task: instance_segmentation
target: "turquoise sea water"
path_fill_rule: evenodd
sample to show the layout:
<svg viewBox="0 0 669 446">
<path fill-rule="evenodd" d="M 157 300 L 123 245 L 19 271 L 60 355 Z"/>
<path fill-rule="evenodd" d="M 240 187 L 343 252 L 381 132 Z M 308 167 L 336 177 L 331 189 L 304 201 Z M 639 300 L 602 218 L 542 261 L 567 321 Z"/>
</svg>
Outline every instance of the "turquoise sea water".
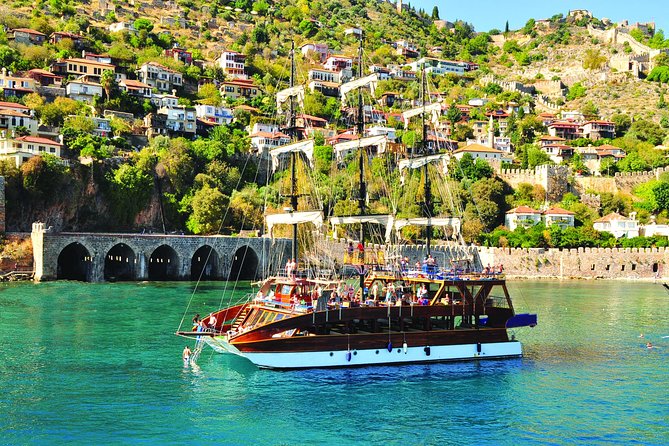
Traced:
<svg viewBox="0 0 669 446">
<path fill-rule="evenodd" d="M 669 444 L 669 336 L 669 299 L 661 285 L 617 282 L 510 282 L 517 312 L 534 311 L 539 314 L 539 326 L 515 331 L 525 348 L 525 358 L 513 360 L 390 367 L 280 372 L 258 370 L 243 359 L 204 351 L 196 368 L 184 368 L 180 354 L 187 340 L 174 336 L 194 287 L 191 283 L 93 284 L 58 282 L 41 284 L 0 284 L 0 444 L 184 444 L 198 442 L 220 445 L 298 445 L 589 444 Z M 198 289 L 185 320 L 220 304 L 224 283 L 208 283 Z M 646 349 L 647 340 L 659 348 Z M 248 290 L 237 289 L 235 296 Z"/>
</svg>

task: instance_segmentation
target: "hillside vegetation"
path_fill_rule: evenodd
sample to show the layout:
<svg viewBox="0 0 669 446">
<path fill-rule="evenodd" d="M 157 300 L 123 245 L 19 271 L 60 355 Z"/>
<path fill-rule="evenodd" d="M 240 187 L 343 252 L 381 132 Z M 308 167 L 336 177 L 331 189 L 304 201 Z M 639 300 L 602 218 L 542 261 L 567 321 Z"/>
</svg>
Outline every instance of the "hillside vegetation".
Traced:
<svg viewBox="0 0 669 446">
<path fill-rule="evenodd" d="M 607 174 L 643 171 L 669 164 L 665 154 L 654 147 L 666 141 L 669 118 L 662 75 L 669 70 L 669 58 L 661 55 L 652 60 L 655 68 L 646 80 L 611 67 L 613 58 L 632 53 L 628 45 L 603 42 L 587 30 L 611 28 L 595 18 L 564 18 L 560 13 L 541 25 L 531 18 L 521 30 L 479 32 L 465 22 L 445 23 L 436 8 L 430 13 L 410 8 L 398 14 L 394 4 L 375 1 L 332 0 L 271 2 L 264 0 L 211 1 L 129 1 L 18 0 L 0 5 L 0 22 L 6 29 L 31 28 L 48 35 L 56 30 L 85 35 L 84 51 L 110 55 L 121 71 L 132 77 L 140 65 L 153 60 L 184 75 L 184 86 L 177 91 L 181 105 L 206 104 L 233 107 L 235 123 L 219 126 L 195 140 L 157 136 L 140 145 L 132 142 L 145 126 L 142 118 L 156 111 L 156 105 L 121 92 L 112 77 L 104 80 L 105 94 L 88 105 L 68 98 L 49 99 L 33 93 L 18 100 L 33 110 L 42 124 L 59 129 L 71 164 L 65 165 L 48 156 L 36 156 L 17 169 L 5 161 L 0 170 L 7 179 L 8 229 L 26 231 L 34 220 L 46 221 L 61 230 L 161 230 L 203 233 L 261 228 L 263 208 L 276 212 L 287 206 L 287 174 L 278 172 L 266 187 L 261 179 L 268 176 L 251 147 L 247 129 L 258 121 L 285 124 L 275 105 L 273 93 L 288 84 L 290 43 L 327 42 L 330 52 L 352 56 L 357 55 L 358 37 L 345 31 L 353 26 L 364 30 L 364 65 L 405 66 L 410 62 L 391 45 L 405 39 L 416 44 L 418 55 L 473 62 L 480 68 L 463 74 L 431 75 L 428 84 L 450 108 L 441 121 L 461 147 L 473 134 L 472 121 L 487 121 L 486 113 L 508 107 L 518 109 L 509 118 L 507 133 L 514 150 L 513 168 L 530 168 L 552 162 L 536 141 L 545 131 L 536 97 L 481 82 L 486 76 L 531 86 L 550 79 L 566 88 L 549 95 L 552 106 L 581 112 L 588 118 L 601 118 L 616 122 L 616 138 L 591 141 L 570 141 L 571 146 L 611 144 L 625 151 L 626 158 L 601 170 Z M 669 204 L 662 201 L 666 180 L 628 196 L 603 196 L 600 208 L 590 209 L 573 195 L 559 204 L 577 213 L 578 234 L 568 237 L 541 231 L 523 238 L 492 232 L 502 224 L 505 211 L 520 204 L 542 206 L 541 190 L 514 190 L 494 177 L 492 169 L 465 157 L 452 165 L 450 180 L 457 204 L 437 203 L 432 211 L 438 215 L 452 214 L 463 208 L 468 221 L 465 231 L 468 240 L 525 245 L 569 246 L 579 244 L 610 245 L 618 242 L 591 232 L 591 222 L 609 211 L 630 212 L 636 210 L 645 222 L 654 214 L 661 221 L 666 218 Z M 300 206 L 322 200 L 327 214 L 346 215 L 356 212 L 355 156 L 338 165 L 322 134 L 317 134 L 315 170 L 300 166 Z M 424 193 L 419 172 L 400 182 L 395 156 L 372 159 L 367 171 L 372 212 L 393 212 L 400 203 L 402 216 L 418 216 Z M 32 47 L 9 41 L 7 32 L 0 32 L 0 66 L 16 73 L 35 68 L 48 69 L 53 61 L 81 55 L 69 40 Z M 234 50 L 246 55 L 246 70 L 262 93 L 253 99 L 225 99 L 215 84 L 226 80 L 226 74 L 213 62 L 223 50 Z M 352 124 L 351 116 L 335 99 L 313 92 L 305 97 L 304 112 L 327 120 L 330 127 L 342 132 Z M 397 113 L 419 97 L 419 83 L 395 80 L 380 81 L 376 95 L 391 91 L 403 99 L 387 111 Z M 92 136 L 91 117 L 107 110 L 132 112 L 135 122 L 112 120 L 113 137 Z M 413 149 L 421 146 L 421 133 L 415 122 L 406 130 L 395 114 L 386 123 L 397 128 L 398 141 Z M 297 82 L 305 83 L 309 68 L 320 65 L 316 55 L 297 56 Z M 175 46 L 188 50 L 200 63 L 189 65 L 164 56 L 164 51 Z M 636 38 L 656 49 L 669 47 L 659 30 L 651 37 L 636 34 Z M 106 27 L 118 21 L 132 22 L 138 33 L 110 33 Z M 488 101 L 465 117 L 456 106 L 479 97 Z M 578 174 L 590 174 L 579 156 L 563 162 Z M 414 242 L 425 236 L 415 229 L 405 228 L 403 237 Z M 85 167 L 76 161 L 82 156 L 93 161 Z M 307 189 L 307 176 L 316 183 Z"/>
</svg>

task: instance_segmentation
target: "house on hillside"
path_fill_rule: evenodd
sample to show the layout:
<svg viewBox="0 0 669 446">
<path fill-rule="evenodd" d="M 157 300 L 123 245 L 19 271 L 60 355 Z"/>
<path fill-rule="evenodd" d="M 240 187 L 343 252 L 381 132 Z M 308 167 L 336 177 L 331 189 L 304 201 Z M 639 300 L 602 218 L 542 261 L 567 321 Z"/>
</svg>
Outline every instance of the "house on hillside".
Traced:
<svg viewBox="0 0 669 446">
<path fill-rule="evenodd" d="M 13 137 L 0 132 L 0 159 L 13 159 L 17 168 L 34 156 L 45 154 L 50 154 L 58 158 L 61 158 L 61 150 L 62 144 L 58 142 L 45 138 L 31 136 Z"/>
<path fill-rule="evenodd" d="M 32 29 L 24 28 L 18 28 L 7 31 L 7 38 L 15 43 L 19 43 L 27 45 L 42 45 L 46 40 L 46 35 L 38 31 Z"/>
<path fill-rule="evenodd" d="M 291 140 L 290 136 L 280 131 L 278 126 L 274 124 L 260 123 L 255 123 L 249 136 L 251 141 L 251 146 L 260 153 L 265 153 L 271 150 L 284 145 L 289 144 Z"/>
<path fill-rule="evenodd" d="M 181 62 L 187 65 L 191 65 L 193 61 L 192 54 L 191 52 L 185 50 L 178 47 L 173 47 L 173 48 L 165 50 L 165 56 Z"/>
<path fill-rule="evenodd" d="M 611 233 L 617 238 L 623 237 L 631 238 L 639 236 L 639 227 L 638 222 L 636 219 L 636 212 L 632 212 L 629 217 L 625 217 L 615 212 L 607 215 L 597 220 L 593 224 L 593 228 L 598 231 Z"/>
<path fill-rule="evenodd" d="M 81 35 L 63 31 L 57 31 L 52 33 L 49 37 L 49 43 L 55 45 L 59 43 L 64 40 L 68 39 L 72 41 L 75 50 L 80 50 L 84 47 L 85 43 L 85 38 Z"/>
<path fill-rule="evenodd" d="M 245 70 L 245 63 L 246 55 L 230 50 L 225 50 L 217 60 L 218 66 L 222 68 L 226 75 L 235 79 L 248 79 Z"/>
<path fill-rule="evenodd" d="M 35 80 L 36 86 L 46 87 L 50 86 L 57 87 L 61 87 L 62 83 L 63 77 L 52 73 L 49 71 L 41 69 L 30 69 L 25 75 Z"/>
<path fill-rule="evenodd" d="M 140 81 L 162 92 L 167 92 L 183 87 L 183 75 L 179 72 L 155 62 L 148 62 L 143 64 L 137 72 L 136 72 Z"/>
<path fill-rule="evenodd" d="M 3 102 L 0 102 L 0 131 L 5 131 L 7 135 L 12 135 L 17 129 L 24 129 L 32 135 L 37 134 L 38 124 L 37 119 L 29 114 L 15 109 L 3 108 L 2 106 Z"/>
<path fill-rule="evenodd" d="M 152 88 L 151 86 L 140 81 L 127 79 L 124 79 L 118 83 L 119 88 L 123 91 L 125 91 L 131 96 L 150 99 L 152 96 Z"/>
<path fill-rule="evenodd" d="M 230 124 L 234 118 L 231 109 L 225 107 L 201 104 L 195 105 L 195 108 L 197 117 L 201 120 L 219 125 L 224 124 Z"/>
<path fill-rule="evenodd" d="M 101 84 L 88 81 L 81 78 L 70 81 L 66 86 L 66 94 L 69 98 L 83 102 L 92 103 L 95 96 L 102 97 L 103 91 Z"/>
<path fill-rule="evenodd" d="M 582 137 L 581 129 L 581 125 L 574 121 L 555 121 L 547 126 L 550 136 L 562 138 L 565 140 L 573 140 Z"/>
<path fill-rule="evenodd" d="M 558 225 L 561 229 L 565 229 L 568 227 L 574 227 L 575 217 L 575 213 L 558 207 L 552 207 L 542 212 L 543 216 L 546 227 L 549 227 L 553 225 Z"/>
<path fill-rule="evenodd" d="M 12 96 L 19 98 L 36 91 L 35 80 L 29 77 L 14 76 L 3 67 L 0 73 L 0 90 L 6 98 Z"/>
<path fill-rule="evenodd" d="M 226 81 L 221 84 L 220 90 L 223 96 L 235 100 L 240 98 L 253 99 L 261 94 L 260 88 L 255 85 L 253 80 L 235 79 L 236 80 Z"/>
<path fill-rule="evenodd" d="M 470 154 L 474 160 L 478 159 L 482 159 L 488 162 L 494 161 L 501 162 L 511 162 L 512 159 L 508 153 L 501 150 L 489 147 L 474 143 L 454 151 L 453 156 L 460 161 L 465 154 Z"/>
<path fill-rule="evenodd" d="M 137 30 L 134 26 L 134 22 L 129 22 L 123 21 L 125 22 L 117 22 L 112 24 L 108 26 L 108 30 L 111 32 L 120 32 L 125 31 L 132 34 L 136 34 Z"/>
<path fill-rule="evenodd" d="M 531 208 L 527 206 L 519 206 L 505 213 L 505 225 L 510 231 L 514 231 L 518 227 L 530 228 L 541 221 L 542 212 Z"/>
<path fill-rule="evenodd" d="M 329 54 L 329 48 L 327 43 L 308 43 L 300 46 L 301 53 L 306 57 L 310 51 L 316 53 L 320 56 L 320 62 L 324 62 Z"/>
<path fill-rule="evenodd" d="M 97 62 L 98 61 L 79 58 L 72 58 L 56 62 L 51 65 L 51 71 L 55 74 L 65 76 L 88 76 L 98 81 L 100 80 L 103 71 L 109 70 L 116 73 L 116 67 L 112 64 Z"/>
<path fill-rule="evenodd" d="M 615 125 L 612 121 L 594 120 L 592 121 L 587 121 L 581 125 L 581 132 L 582 136 L 591 140 L 595 141 L 600 139 L 607 138 L 611 139 L 615 138 Z"/>
</svg>

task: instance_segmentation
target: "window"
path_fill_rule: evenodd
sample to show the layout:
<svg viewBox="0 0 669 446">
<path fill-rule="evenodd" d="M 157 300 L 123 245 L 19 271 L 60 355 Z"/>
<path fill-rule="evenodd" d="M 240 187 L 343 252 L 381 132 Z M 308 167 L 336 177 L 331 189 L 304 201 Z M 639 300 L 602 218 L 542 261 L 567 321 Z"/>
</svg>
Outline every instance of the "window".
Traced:
<svg viewBox="0 0 669 446">
<path fill-rule="evenodd" d="M 51 152 L 49 153 L 54 153 L 56 152 L 55 148 L 51 147 L 49 151 Z"/>
</svg>

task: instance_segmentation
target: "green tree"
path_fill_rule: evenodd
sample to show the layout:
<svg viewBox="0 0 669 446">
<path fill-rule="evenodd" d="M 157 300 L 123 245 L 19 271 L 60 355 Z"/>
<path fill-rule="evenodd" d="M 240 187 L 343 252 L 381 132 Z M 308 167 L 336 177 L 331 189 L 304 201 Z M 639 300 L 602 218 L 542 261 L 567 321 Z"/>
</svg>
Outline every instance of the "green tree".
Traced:
<svg viewBox="0 0 669 446">
<path fill-rule="evenodd" d="M 144 18 L 140 18 L 135 20 L 133 25 L 137 31 L 146 30 L 147 32 L 151 32 L 153 30 L 154 26 L 151 20 Z"/>
<path fill-rule="evenodd" d="M 615 125 L 616 136 L 619 137 L 625 135 L 631 126 L 632 121 L 629 115 L 620 113 L 612 116 L 611 120 Z"/>
<path fill-rule="evenodd" d="M 432 11 L 432 15 L 431 16 L 432 20 L 438 20 L 440 19 L 439 14 L 439 10 L 437 6 L 434 6 Z"/>
<path fill-rule="evenodd" d="M 583 97 L 587 94 L 587 90 L 580 82 L 576 82 L 578 83 L 575 83 L 570 87 L 566 96 L 567 101 L 571 101 L 578 98 Z"/>
<path fill-rule="evenodd" d="M 215 84 L 211 83 L 205 83 L 199 87 L 197 95 L 201 99 L 198 101 L 202 104 L 216 106 L 220 106 L 222 102 L 222 97 L 220 91 Z"/>
<path fill-rule="evenodd" d="M 451 105 L 446 114 L 446 118 L 449 122 L 451 125 L 451 129 L 455 129 L 455 124 L 461 121 L 462 119 L 462 112 L 457 108 L 455 104 L 451 104 Z"/>
<path fill-rule="evenodd" d="M 655 201 L 657 205 L 658 210 L 669 210 L 669 183 L 663 181 L 656 185 L 652 190 Z"/>
<path fill-rule="evenodd" d="M 655 146 L 661 144 L 666 135 L 664 130 L 657 124 L 651 121 L 641 120 L 636 120 L 630 128 L 630 133 L 638 139 L 642 141 L 646 141 Z"/>
<path fill-rule="evenodd" d="M 187 227 L 193 234 L 210 234 L 217 233 L 222 226 L 226 208 L 228 204 L 229 200 L 220 190 L 209 185 L 205 185 L 195 192 L 190 203 L 192 210 L 186 222 Z"/>
<path fill-rule="evenodd" d="M 109 173 L 105 176 L 109 184 L 108 192 L 111 206 L 116 223 L 120 225 L 130 225 L 139 211 L 144 208 L 150 198 L 153 187 L 153 178 L 148 174 L 137 167 L 130 164 L 123 164 Z"/>
<path fill-rule="evenodd" d="M 117 91 L 118 85 L 116 81 L 116 77 L 114 71 L 110 70 L 104 70 L 101 75 L 100 80 L 100 84 L 105 92 L 106 99 L 109 100 L 112 98 L 112 93 Z"/>
</svg>

